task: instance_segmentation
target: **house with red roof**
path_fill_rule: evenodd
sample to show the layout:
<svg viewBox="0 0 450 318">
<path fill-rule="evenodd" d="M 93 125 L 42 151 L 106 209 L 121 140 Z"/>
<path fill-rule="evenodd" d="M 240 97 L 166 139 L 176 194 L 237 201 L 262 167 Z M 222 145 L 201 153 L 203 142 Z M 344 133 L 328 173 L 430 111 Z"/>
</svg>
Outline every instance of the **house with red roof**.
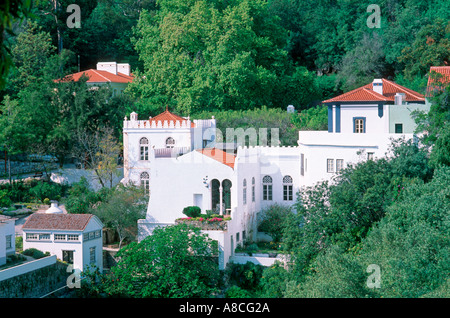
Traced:
<svg viewBox="0 0 450 318">
<path fill-rule="evenodd" d="M 339 170 L 350 164 L 386 156 L 393 139 L 417 139 L 413 111 L 428 111 L 430 105 L 423 95 L 387 79 L 375 79 L 370 83 L 325 101 L 322 105 L 328 109 L 328 131 L 299 131 L 298 146 L 288 147 L 267 146 L 263 145 L 232 148 L 230 151 L 222 149 L 216 140 L 224 141 L 223 134 L 216 127 L 215 119 L 195 120 L 174 114 L 167 109 L 153 118 L 138 119 L 138 114 L 132 112 L 129 120 L 125 117 L 123 125 L 124 155 L 124 183 L 131 182 L 144 187 L 150 192 L 146 218 L 138 221 L 139 241 L 151 234 L 156 227 L 175 224 L 183 216 L 183 209 L 188 206 L 198 206 L 203 214 L 210 213 L 231 217 L 226 227 L 219 230 L 203 230 L 212 238 L 219 242 L 219 268 L 223 270 L 229 261 L 238 262 L 234 249 L 248 239 L 255 241 L 262 238 L 256 227 L 258 212 L 275 203 L 290 206 L 295 203 L 295 195 L 302 187 L 311 186 L 322 180 L 332 180 Z M 251 132 L 234 130 L 237 140 L 251 139 Z"/>
<path fill-rule="evenodd" d="M 86 84 L 94 88 L 106 85 L 110 85 L 113 96 L 117 96 L 123 93 L 128 84 L 132 82 L 134 78 L 132 74 L 128 63 L 106 62 L 98 62 L 95 69 L 90 69 L 68 75 L 57 81 L 79 81 L 83 76 L 87 78 Z"/>
<path fill-rule="evenodd" d="M 328 108 L 328 131 L 299 131 L 299 146 L 302 170 L 301 183 L 307 185 L 311 185 L 321 180 L 330 180 L 339 170 L 352 163 L 383 157 L 387 154 L 393 138 L 417 139 L 415 132 L 416 126 L 413 115 L 415 111 L 428 111 L 430 106 L 423 95 L 389 80 L 384 79 L 375 79 L 370 83 L 330 99 L 323 101 L 323 105 Z"/>
<path fill-rule="evenodd" d="M 450 66 L 431 66 L 428 78 L 426 97 L 431 97 L 437 92 L 442 91 L 444 87 L 448 86 L 450 83 Z"/>
</svg>

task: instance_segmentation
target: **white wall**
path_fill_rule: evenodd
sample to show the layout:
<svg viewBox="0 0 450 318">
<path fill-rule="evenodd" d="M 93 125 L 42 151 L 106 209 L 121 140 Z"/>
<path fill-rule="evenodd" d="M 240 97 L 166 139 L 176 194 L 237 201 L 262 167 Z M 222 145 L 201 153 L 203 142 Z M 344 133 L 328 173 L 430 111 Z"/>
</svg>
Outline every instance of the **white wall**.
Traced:
<svg viewBox="0 0 450 318">
<path fill-rule="evenodd" d="M 379 133 L 383 133 L 388 132 L 389 115 L 386 109 L 386 105 L 384 105 L 383 117 L 380 118 L 378 115 L 378 105 L 341 105 L 341 133 L 353 133 L 353 117 L 366 117 L 366 134 Z M 335 120 L 336 116 L 334 111 L 333 124 L 333 131 L 335 131 L 336 122 Z"/>
<path fill-rule="evenodd" d="M 183 208 L 187 206 L 194 205 L 194 194 L 202 195 L 203 199 L 202 213 L 212 209 L 211 204 L 211 185 L 207 188 L 203 182 L 203 178 L 208 177 L 208 184 L 214 179 L 221 181 L 228 178 L 232 183 L 232 189 L 236 185 L 234 173 L 233 169 L 213 159 L 203 155 L 197 151 L 194 151 L 177 158 L 171 158 L 157 159 L 152 161 L 150 167 L 150 196 L 146 219 L 151 222 L 156 223 L 174 223 L 176 218 L 185 217 L 182 213 Z M 233 195 L 231 196 L 233 207 Z"/>
<path fill-rule="evenodd" d="M 299 149 L 300 153 L 304 153 L 306 163 L 305 176 L 301 178 L 301 184 L 305 186 L 311 186 L 322 180 L 330 180 L 336 173 L 327 173 L 327 159 L 334 159 L 334 171 L 336 171 L 336 159 L 344 159 L 344 167 L 351 163 L 355 164 L 359 162 L 367 159 L 367 152 L 374 152 L 374 159 L 384 157 L 388 151 L 392 138 L 396 139 L 404 137 L 406 139 L 414 138 L 412 134 L 395 134 L 383 133 L 373 134 L 335 133 L 329 133 L 326 131 L 299 131 Z"/>
<path fill-rule="evenodd" d="M 14 220 L 4 220 L 3 218 L 1 223 L 0 221 L 0 265 L 2 265 L 6 263 L 6 258 L 7 256 L 15 253 L 15 228 L 14 224 L 15 224 Z M 6 248 L 6 236 L 11 236 L 11 248 L 7 249 Z"/>
<path fill-rule="evenodd" d="M 83 240 L 83 234 L 95 230 L 101 230 L 102 228 L 98 226 L 95 221 L 91 220 L 84 231 L 52 230 L 44 230 L 24 229 L 23 234 L 23 250 L 30 248 L 35 248 L 43 252 L 48 252 L 52 255 L 56 255 L 58 259 L 63 260 L 63 250 L 73 251 L 73 262 L 74 260 L 73 268 L 76 269 L 84 270 L 90 262 L 89 248 L 92 246 L 96 246 L 96 259 L 97 265 L 101 271 L 103 270 L 102 241 L 102 237 L 101 237 L 86 241 Z M 50 233 L 50 240 L 46 241 L 34 240 L 26 240 L 26 233 Z M 75 234 L 79 236 L 77 241 L 54 241 L 54 234 Z"/>
</svg>

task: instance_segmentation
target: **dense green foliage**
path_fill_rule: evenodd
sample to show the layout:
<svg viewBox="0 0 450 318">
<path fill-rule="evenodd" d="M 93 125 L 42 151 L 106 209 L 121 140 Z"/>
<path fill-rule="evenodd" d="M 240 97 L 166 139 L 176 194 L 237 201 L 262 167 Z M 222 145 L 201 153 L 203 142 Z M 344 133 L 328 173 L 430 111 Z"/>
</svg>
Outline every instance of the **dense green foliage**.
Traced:
<svg viewBox="0 0 450 318">
<path fill-rule="evenodd" d="M 103 282 L 91 285 L 90 292 L 99 295 L 138 297 L 175 298 L 184 297 L 210 297 L 216 292 L 220 277 L 213 251 L 217 251 L 217 242 L 212 240 L 205 234 L 200 234 L 200 229 L 182 224 L 155 229 L 152 234 L 139 243 L 131 243 L 121 250 L 116 256 L 121 258 L 119 263 L 111 269 L 111 273 L 100 276 Z"/>
<path fill-rule="evenodd" d="M 323 182 L 298 194 L 297 214 L 290 214 L 282 239 L 283 248 L 292 256 L 292 264 L 288 270 L 275 266 L 265 270 L 261 282 L 263 295 L 271 297 L 448 297 L 449 250 L 450 234 L 448 224 L 450 207 L 449 184 L 450 170 L 448 166 L 440 166 L 432 172 L 426 148 L 419 148 L 411 142 L 395 142 L 390 157 L 365 161 L 341 171 L 333 184 Z M 380 288 L 373 288 L 368 284 L 371 272 L 366 270 L 373 264 L 380 268 Z"/>
</svg>

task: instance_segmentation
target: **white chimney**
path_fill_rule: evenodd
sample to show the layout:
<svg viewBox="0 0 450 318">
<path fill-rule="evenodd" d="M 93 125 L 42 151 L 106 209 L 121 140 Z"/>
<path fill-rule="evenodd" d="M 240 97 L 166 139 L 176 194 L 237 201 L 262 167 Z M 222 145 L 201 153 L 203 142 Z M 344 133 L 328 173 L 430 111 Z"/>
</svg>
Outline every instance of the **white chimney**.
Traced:
<svg viewBox="0 0 450 318">
<path fill-rule="evenodd" d="M 113 74 L 117 75 L 117 70 L 118 66 L 116 62 L 98 62 L 96 66 L 97 70 L 100 70 L 107 71 Z"/>
<path fill-rule="evenodd" d="M 132 112 L 130 115 L 130 120 L 133 121 L 137 121 L 138 119 L 138 114 L 136 112 Z"/>
<path fill-rule="evenodd" d="M 405 98 L 405 94 L 403 93 L 396 93 L 395 98 L 394 96 L 395 104 L 396 105 L 402 105 Z"/>
<path fill-rule="evenodd" d="M 120 73 L 124 74 L 128 76 L 130 76 L 130 65 L 127 63 L 120 63 L 118 64 L 117 65 L 117 72 Z"/>
<path fill-rule="evenodd" d="M 381 95 L 383 95 L 383 84 L 382 79 L 374 79 L 373 82 L 373 91 Z"/>
<path fill-rule="evenodd" d="M 51 207 L 44 212 L 47 214 L 60 214 L 64 213 L 63 210 L 58 207 L 58 202 L 54 202 L 56 201 L 52 202 L 51 203 Z"/>
</svg>

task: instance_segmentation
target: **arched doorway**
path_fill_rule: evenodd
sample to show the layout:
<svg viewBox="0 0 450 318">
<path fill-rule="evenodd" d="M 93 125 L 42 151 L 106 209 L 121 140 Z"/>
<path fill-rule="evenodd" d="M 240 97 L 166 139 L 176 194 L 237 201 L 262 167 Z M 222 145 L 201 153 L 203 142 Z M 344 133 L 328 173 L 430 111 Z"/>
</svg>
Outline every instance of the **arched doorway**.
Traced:
<svg viewBox="0 0 450 318">
<path fill-rule="evenodd" d="M 222 198 L 223 196 L 222 202 L 224 205 L 224 210 L 225 214 L 230 214 L 231 212 L 231 192 L 232 182 L 228 179 L 224 179 L 222 182 Z"/>
<path fill-rule="evenodd" d="M 231 180 L 225 179 L 221 182 L 214 178 L 211 182 L 211 209 L 217 214 L 229 214 L 231 211 L 231 189 L 232 185 Z"/>
</svg>

